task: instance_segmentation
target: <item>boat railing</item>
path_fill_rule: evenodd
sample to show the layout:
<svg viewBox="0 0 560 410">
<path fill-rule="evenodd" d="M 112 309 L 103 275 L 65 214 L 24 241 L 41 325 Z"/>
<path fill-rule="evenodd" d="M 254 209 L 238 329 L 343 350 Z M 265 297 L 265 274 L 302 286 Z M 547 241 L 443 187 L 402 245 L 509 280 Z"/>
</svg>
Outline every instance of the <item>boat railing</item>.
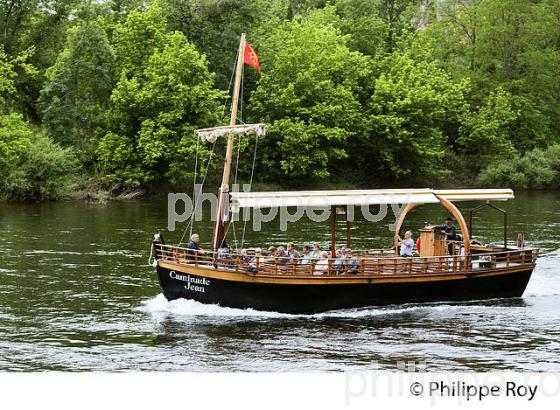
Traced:
<svg viewBox="0 0 560 410">
<path fill-rule="evenodd" d="M 370 252 L 357 254 L 354 258 L 341 260 L 336 258 L 316 259 L 295 258 L 271 256 L 263 256 L 257 257 L 251 253 L 243 255 L 237 253 L 219 254 L 211 252 L 201 252 L 177 246 L 156 244 L 157 258 L 165 262 L 202 267 L 218 268 L 256 275 L 314 275 L 334 276 L 341 275 L 383 275 L 455 273 L 465 273 L 475 271 L 506 269 L 517 267 L 534 266 L 538 255 L 538 249 L 527 248 L 493 251 L 490 247 L 484 252 L 467 255 L 462 254 L 456 255 L 423 257 L 419 256 L 407 257 L 400 257 L 388 254 L 381 256 Z"/>
</svg>

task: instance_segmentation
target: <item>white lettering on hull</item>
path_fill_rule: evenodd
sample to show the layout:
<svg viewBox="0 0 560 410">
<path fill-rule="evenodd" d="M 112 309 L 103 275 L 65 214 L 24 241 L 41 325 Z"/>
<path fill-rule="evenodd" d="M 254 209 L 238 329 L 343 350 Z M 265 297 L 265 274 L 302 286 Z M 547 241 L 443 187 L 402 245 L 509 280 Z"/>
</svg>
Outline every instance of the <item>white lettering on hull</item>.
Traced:
<svg viewBox="0 0 560 410">
<path fill-rule="evenodd" d="M 196 292 L 205 293 L 206 289 L 205 287 L 210 285 L 210 280 L 204 277 L 197 277 L 189 275 L 180 274 L 172 270 L 169 274 L 169 278 L 188 283 L 183 287 L 189 291 Z"/>
</svg>

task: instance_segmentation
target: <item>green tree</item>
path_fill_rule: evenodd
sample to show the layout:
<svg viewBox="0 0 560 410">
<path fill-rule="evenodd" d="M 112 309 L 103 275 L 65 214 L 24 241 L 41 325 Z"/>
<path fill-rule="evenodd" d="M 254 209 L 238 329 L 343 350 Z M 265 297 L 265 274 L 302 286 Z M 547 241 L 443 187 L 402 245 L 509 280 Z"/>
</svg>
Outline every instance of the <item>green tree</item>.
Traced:
<svg viewBox="0 0 560 410">
<path fill-rule="evenodd" d="M 342 18 L 340 25 L 343 32 L 351 35 L 349 42 L 350 47 L 367 55 L 380 55 L 392 51 L 403 31 L 413 30 L 417 24 L 416 19 L 419 15 L 418 0 L 337 0 L 335 3 L 337 12 Z"/>
<path fill-rule="evenodd" d="M 77 0 L 52 0 L 48 1 L 34 0 L 0 1 L 0 40 L 4 46 L 6 53 L 13 58 L 33 50 L 29 55 L 28 63 L 34 66 L 37 71 L 32 73 L 19 67 L 15 68 L 17 75 L 14 81 L 14 85 L 17 91 L 11 98 L 11 102 L 17 110 L 23 113 L 27 119 L 34 123 L 39 124 L 41 119 L 37 103 L 43 85 L 45 70 L 54 63 L 60 51 L 60 47 L 64 42 L 66 30 L 72 23 L 70 16 L 81 2 Z"/>
<path fill-rule="evenodd" d="M 113 29 L 113 44 L 115 53 L 117 58 L 116 71 L 117 77 L 125 76 L 129 77 L 142 74 L 147 62 L 156 48 L 162 48 L 166 40 L 167 27 L 166 14 L 157 1 L 145 10 L 134 10 L 129 13 L 124 21 L 116 25 Z"/>
<path fill-rule="evenodd" d="M 11 171 L 15 165 L 29 148 L 31 145 L 32 132 L 28 125 L 24 122 L 21 114 L 12 113 L 10 114 L 0 114 L 0 192 L 4 192 L 6 188 L 7 179 Z"/>
<path fill-rule="evenodd" d="M 40 102 L 43 108 L 43 123 L 55 140 L 67 145 L 75 145 L 84 151 L 93 145 L 91 139 L 104 120 L 104 116 L 107 109 L 113 84 L 112 76 L 115 57 L 104 30 L 97 21 L 89 21 L 85 20 L 68 30 L 65 47 L 58 57 L 55 64 L 47 70 L 47 81 L 41 92 Z"/>
<path fill-rule="evenodd" d="M 11 169 L 25 151 L 30 146 L 32 133 L 28 125 L 25 123 L 21 114 L 10 112 L 7 102 L 8 98 L 16 92 L 14 84 L 14 80 L 17 76 L 14 68 L 19 64 L 24 64 L 25 56 L 15 59 L 9 58 L 0 46 L 0 190 L 4 190 L 7 177 Z"/>
<path fill-rule="evenodd" d="M 219 101 L 225 95 L 213 88 L 213 76 L 209 73 L 206 60 L 180 32 L 166 33 L 163 12 L 153 5 L 146 12 L 134 11 L 130 13 L 125 23 L 117 28 L 115 49 L 122 68 L 119 80 L 111 96 L 112 107 L 109 113 L 110 130 L 99 143 L 98 152 L 101 168 L 105 181 L 117 183 L 122 188 L 143 187 L 150 183 L 165 180 L 177 183 L 190 176 L 196 143 L 193 129 L 217 124 L 220 108 Z"/>
<path fill-rule="evenodd" d="M 461 153 L 465 162 L 470 163 L 469 167 L 475 171 L 479 171 L 494 160 L 510 157 L 516 153 L 515 149 L 510 137 L 510 126 L 516 119 L 518 115 L 511 107 L 511 95 L 500 88 L 496 92 L 492 92 L 485 100 L 482 106 L 465 116 L 460 129 L 460 135 L 457 141 Z"/>
<path fill-rule="evenodd" d="M 483 170 L 480 174 L 478 180 L 479 184 L 483 186 L 494 187 L 507 187 L 517 189 L 556 189 L 560 188 L 560 144 L 550 146 L 545 150 L 538 148 L 529 151 L 522 156 L 513 156 L 509 158 L 496 161 Z"/>
<path fill-rule="evenodd" d="M 386 49 L 390 29 L 388 23 L 381 18 L 379 11 L 377 2 L 366 0 L 338 0 L 336 3 L 337 12 L 341 17 L 341 28 L 343 32 L 351 35 L 349 42 L 349 46 L 353 49 L 372 56 L 383 53 Z"/>
<path fill-rule="evenodd" d="M 278 5 L 282 1 L 257 0 L 165 0 L 162 4 L 168 11 L 169 29 L 181 31 L 197 48 L 206 55 L 210 71 L 216 73 L 216 86 L 221 89 L 227 89 L 232 73 L 241 33 L 247 33 L 250 43 L 254 45 L 258 38 L 252 36 L 262 24 L 267 24 L 281 10 L 285 12 L 285 6 Z M 255 74 L 247 73 L 245 84 L 247 89 L 252 89 L 257 78 Z"/>
<path fill-rule="evenodd" d="M 29 146 L 24 150 L 15 163 L 10 167 L 3 186 L 3 197 L 10 200 L 24 200 L 39 201 L 56 200 L 63 197 L 69 192 L 76 188 L 78 181 L 77 175 L 79 167 L 72 148 L 63 148 L 47 136 L 41 133 L 37 133 L 33 137 Z"/>
<path fill-rule="evenodd" d="M 560 85 L 556 78 L 560 68 L 560 48 L 558 43 L 560 14 L 557 1 L 495 0 L 446 0 L 437 3 L 436 14 L 440 17 L 422 33 L 434 39 L 435 52 L 455 78 L 470 77 L 473 86 L 469 98 L 474 106 L 480 106 L 491 91 L 499 87 L 511 94 L 510 100 L 512 107 L 519 114 L 510 126 L 510 138 L 516 148 L 523 151 L 538 146 L 545 146 L 559 140 L 560 127 L 555 119 L 560 115 Z"/>
<path fill-rule="evenodd" d="M 479 67 L 480 61 L 480 32 L 484 24 L 484 17 L 481 10 L 481 5 L 485 0 L 444 0 L 436 3 L 435 13 L 438 17 L 427 26 L 424 34 L 436 39 L 434 43 L 434 54 L 445 64 L 446 69 L 458 76 L 473 75 Z"/>
<path fill-rule="evenodd" d="M 442 162 L 449 137 L 458 127 L 460 117 L 468 110 L 464 95 L 468 88 L 468 81 L 456 82 L 434 62 L 413 59 L 407 50 L 393 53 L 381 61 L 379 68 L 381 74 L 375 81 L 375 89 L 367 109 L 367 134 L 364 143 L 370 146 L 370 150 L 359 150 L 369 154 L 365 157 L 361 156 L 360 166 L 368 167 L 368 163 L 377 157 L 381 160 L 380 166 L 384 174 L 399 178 L 437 177 L 445 175 Z"/>
<path fill-rule="evenodd" d="M 310 176 L 322 178 L 331 174 L 347 156 L 345 143 L 357 128 L 360 120 L 360 104 L 361 82 L 369 73 L 368 60 L 361 53 L 352 51 L 347 47 L 348 37 L 341 34 L 340 30 L 325 22 L 337 19 L 333 8 L 314 12 L 306 19 L 295 19 L 282 30 L 275 32 L 262 47 L 268 52 L 264 53 L 262 74 L 256 90 L 251 97 L 251 108 L 253 115 L 269 124 L 268 136 L 265 143 L 264 165 L 269 168 L 269 176 L 281 180 L 284 175 L 301 178 Z"/>
<path fill-rule="evenodd" d="M 16 93 L 14 82 L 17 77 L 16 67 L 23 67 L 30 72 L 33 68 L 26 63 L 28 56 L 22 55 L 15 58 L 9 58 L 0 45 L 0 182 L 5 177 L 5 173 L 14 161 L 18 159 L 22 152 L 26 150 L 31 142 L 31 131 L 28 126 L 23 120 L 23 116 L 12 111 L 8 103 L 9 99 Z"/>
<path fill-rule="evenodd" d="M 482 4 L 481 10 L 485 19 L 485 24 L 480 32 L 481 68 L 490 74 L 490 79 L 495 83 L 501 84 L 505 90 L 511 92 L 513 107 L 520 112 L 513 126 L 512 139 L 516 147 L 525 150 L 537 146 L 544 146 L 558 140 L 558 125 L 554 118 L 560 115 L 560 89 L 557 79 L 557 74 L 560 70 L 560 51 L 554 41 L 554 33 L 558 31 L 558 21 L 554 19 L 554 9 L 559 8 L 548 2 L 529 2 L 521 0 L 492 0 Z"/>
</svg>

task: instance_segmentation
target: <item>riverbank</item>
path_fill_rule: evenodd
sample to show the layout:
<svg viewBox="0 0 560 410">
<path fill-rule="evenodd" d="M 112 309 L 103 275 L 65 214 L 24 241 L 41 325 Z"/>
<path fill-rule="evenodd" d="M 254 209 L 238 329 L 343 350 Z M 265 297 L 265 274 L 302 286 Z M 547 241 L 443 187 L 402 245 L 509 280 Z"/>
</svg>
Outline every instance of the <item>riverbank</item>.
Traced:
<svg viewBox="0 0 560 410">
<path fill-rule="evenodd" d="M 164 183 L 142 188 L 127 188 L 123 189 L 116 186 L 109 186 L 95 178 L 89 178 L 81 182 L 75 182 L 70 189 L 64 192 L 58 192 L 56 196 L 39 200 L 35 198 L 19 198 L 10 199 L 0 193 L 0 201 L 7 202 L 34 202 L 81 201 L 103 203 L 110 201 L 152 200 L 166 197 L 170 193 L 184 192 L 190 195 L 194 192 L 192 182 L 185 183 L 181 186 L 174 186 Z M 319 181 L 313 184 L 298 183 L 290 185 L 283 185 L 275 183 L 257 182 L 252 183 L 252 191 L 256 192 L 279 191 L 333 190 L 377 189 L 420 188 L 459 189 L 478 188 L 473 179 L 455 178 L 450 178 L 443 180 L 408 183 L 404 181 L 394 182 L 390 185 L 373 183 L 367 184 L 333 178 L 327 181 Z M 208 178 L 204 185 L 205 192 L 216 192 L 220 183 L 216 178 Z M 249 181 L 240 181 L 238 185 L 242 186 Z"/>
<path fill-rule="evenodd" d="M 398 181 L 379 183 L 375 181 L 359 182 L 347 180 L 340 176 L 310 184 L 303 181 L 297 181 L 289 185 L 266 182 L 254 182 L 252 190 L 257 192 L 272 191 L 337 190 L 370 189 L 421 188 L 425 187 L 445 189 L 494 188 L 511 188 L 517 191 L 556 191 L 560 186 L 560 145 L 555 145 L 546 150 L 537 149 L 530 151 L 523 156 L 496 162 L 481 172 L 478 177 L 455 165 L 455 169 L 450 169 L 446 178 L 410 182 L 404 179 Z M 52 181 L 36 179 L 36 186 L 27 198 L 24 190 L 20 195 L 13 196 L 0 192 L 0 201 L 9 202 L 82 201 L 101 203 L 113 201 L 149 200 L 167 197 L 169 193 L 183 192 L 189 194 L 193 192 L 192 181 L 175 186 L 168 183 L 161 183 L 139 188 L 125 188 L 105 183 L 98 177 L 84 177 L 80 182 L 73 172 L 67 177 L 58 173 Z M 205 191 L 210 192 L 216 191 L 220 183 L 217 177 L 219 172 L 205 180 Z M 41 186 L 46 186 L 42 195 L 36 193 Z M 248 181 L 240 181 L 239 186 L 248 183 Z"/>
</svg>

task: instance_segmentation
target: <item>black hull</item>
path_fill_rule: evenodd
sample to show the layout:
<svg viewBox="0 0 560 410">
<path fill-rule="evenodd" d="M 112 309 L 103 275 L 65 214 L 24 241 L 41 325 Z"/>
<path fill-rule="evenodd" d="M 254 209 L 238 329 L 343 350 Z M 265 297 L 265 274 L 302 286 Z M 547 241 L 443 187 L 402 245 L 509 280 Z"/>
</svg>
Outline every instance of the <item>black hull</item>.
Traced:
<svg viewBox="0 0 560 410">
<path fill-rule="evenodd" d="M 466 277 L 426 281 L 408 281 L 377 283 L 296 284 L 290 283 L 260 283 L 235 281 L 206 276 L 197 269 L 176 271 L 171 268 L 158 265 L 157 272 L 161 288 L 165 297 L 169 300 L 182 298 L 195 300 L 204 303 L 243 309 L 250 308 L 256 310 L 308 314 L 337 309 L 412 303 L 478 300 L 500 298 L 521 297 L 531 276 L 533 269 L 527 269 L 492 275 L 470 275 Z"/>
</svg>

